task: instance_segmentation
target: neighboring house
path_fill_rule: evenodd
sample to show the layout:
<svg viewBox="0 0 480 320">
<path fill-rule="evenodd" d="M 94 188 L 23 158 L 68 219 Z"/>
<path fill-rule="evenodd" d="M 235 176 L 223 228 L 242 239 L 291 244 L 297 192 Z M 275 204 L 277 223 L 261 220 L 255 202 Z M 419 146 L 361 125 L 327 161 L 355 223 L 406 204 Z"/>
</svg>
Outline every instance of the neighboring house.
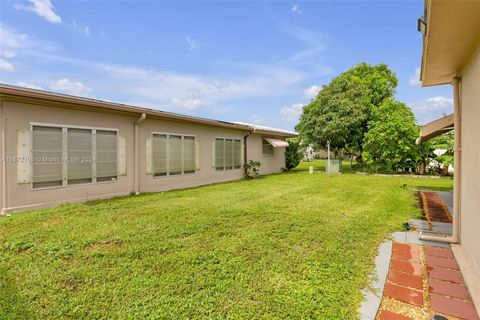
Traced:
<svg viewBox="0 0 480 320">
<path fill-rule="evenodd" d="M 422 86 L 453 84 L 454 106 L 454 115 L 444 117 L 424 126 L 417 141 L 419 143 L 454 128 L 455 132 L 454 149 L 455 166 L 454 183 L 453 235 L 449 238 L 421 235 L 422 240 L 437 240 L 454 243 L 452 247 L 459 263 L 477 309 L 480 310 L 480 165 L 480 22 L 480 1 L 454 1 L 426 0 L 425 5 L 425 15 L 419 21 L 419 29 L 423 34 L 423 49 L 421 75 Z"/>
<path fill-rule="evenodd" d="M 41 91 L 1 84 L 0 89 L 0 128 L 1 134 L 0 207 L 3 212 L 53 206 L 61 203 L 82 201 L 145 192 L 159 191 L 241 179 L 244 175 L 243 164 L 249 160 L 261 161 L 261 174 L 280 172 L 285 165 L 285 137 L 296 137 L 295 133 L 280 130 L 206 119 L 103 101 Z"/>
<path fill-rule="evenodd" d="M 443 169 L 441 170 L 445 170 L 445 173 L 452 174 L 454 173 L 454 168 L 452 164 L 449 164 L 448 167 L 437 160 L 436 159 L 432 159 L 429 163 L 427 167 L 427 169 L 439 168 L 440 167 Z M 432 152 L 437 156 L 441 156 L 445 154 L 448 150 L 444 149 L 436 149 Z"/>
</svg>

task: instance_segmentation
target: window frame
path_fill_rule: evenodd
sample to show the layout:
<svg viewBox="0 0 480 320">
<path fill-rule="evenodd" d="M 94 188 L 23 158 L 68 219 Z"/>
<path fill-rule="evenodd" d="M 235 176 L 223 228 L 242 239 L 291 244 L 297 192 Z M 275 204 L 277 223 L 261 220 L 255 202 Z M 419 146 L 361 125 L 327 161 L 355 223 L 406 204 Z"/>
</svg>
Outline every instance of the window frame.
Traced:
<svg viewBox="0 0 480 320">
<path fill-rule="evenodd" d="M 233 170 L 231 171 L 237 170 L 241 170 L 243 166 L 243 164 L 244 158 L 243 160 L 241 156 L 242 154 L 242 138 L 238 138 L 226 136 L 214 136 L 213 140 L 215 144 L 217 139 L 222 139 L 223 141 L 224 155 L 224 162 L 223 169 L 217 169 L 216 160 L 216 148 L 215 151 L 215 165 L 213 168 L 214 172 L 223 172 Z M 225 164 L 225 152 L 226 140 L 232 140 L 232 166 L 228 168 Z M 240 166 L 235 166 L 235 141 L 239 141 L 240 143 Z"/>
<path fill-rule="evenodd" d="M 92 158 L 96 159 L 96 131 L 110 131 L 115 132 L 118 141 L 119 133 L 119 129 L 117 128 L 97 127 L 91 126 L 71 125 L 54 123 L 34 122 L 29 122 L 30 130 L 30 138 L 33 142 L 33 127 L 43 127 L 62 128 L 62 158 L 67 160 L 68 154 L 68 137 L 65 136 L 68 134 L 68 129 L 82 129 L 91 131 L 92 139 Z M 32 165 L 30 187 L 31 191 L 37 191 L 55 189 L 73 187 L 78 187 L 99 184 L 119 183 L 118 172 L 117 173 L 117 179 L 109 181 L 97 181 L 96 172 L 96 160 L 92 161 L 92 181 L 87 183 L 68 184 L 68 162 L 62 161 L 62 185 L 47 187 L 34 187 L 33 176 L 33 162 Z M 117 144 L 117 158 L 118 156 L 118 143 Z M 32 154 L 33 152 L 33 143 L 32 145 Z M 117 164 L 118 166 L 118 159 Z"/>
<path fill-rule="evenodd" d="M 196 175 L 198 170 L 197 171 L 195 167 L 192 173 L 191 171 L 185 173 L 184 166 L 184 154 L 183 145 L 184 137 L 190 137 L 194 138 L 194 145 L 196 149 L 196 143 L 200 141 L 197 139 L 197 135 L 193 134 L 187 134 L 168 132 L 164 132 L 152 131 L 151 134 L 152 144 L 151 146 L 152 150 L 151 154 L 152 158 L 152 170 L 151 174 L 154 179 L 159 179 L 171 177 L 178 177 L 183 176 Z M 181 173 L 170 175 L 170 159 L 167 157 L 166 163 L 167 171 L 165 175 L 156 175 L 153 168 L 153 143 L 154 135 L 165 135 L 166 137 L 167 154 L 169 154 L 169 136 L 181 136 L 182 145 L 181 152 L 182 152 L 181 159 L 181 166 L 182 168 Z"/>
<path fill-rule="evenodd" d="M 273 157 L 275 153 L 275 147 L 268 142 L 265 138 L 266 137 L 262 137 L 262 156 L 267 157 Z M 265 153 L 264 150 L 265 143 L 264 142 L 269 145 L 272 151 L 272 153 Z"/>
</svg>

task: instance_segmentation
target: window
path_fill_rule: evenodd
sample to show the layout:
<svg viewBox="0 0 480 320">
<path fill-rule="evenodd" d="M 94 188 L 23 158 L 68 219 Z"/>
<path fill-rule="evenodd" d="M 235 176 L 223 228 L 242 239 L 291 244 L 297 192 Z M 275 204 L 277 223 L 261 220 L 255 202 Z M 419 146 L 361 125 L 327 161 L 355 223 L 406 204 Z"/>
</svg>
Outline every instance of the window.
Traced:
<svg viewBox="0 0 480 320">
<path fill-rule="evenodd" d="M 196 169 L 196 141 L 195 137 L 191 136 L 160 134 L 153 134 L 152 141 L 152 170 L 154 176 L 180 175 L 183 174 L 194 173 Z"/>
<path fill-rule="evenodd" d="M 92 160 L 93 156 L 92 139 L 92 130 L 86 129 L 67 128 L 67 182 L 69 185 L 86 183 L 91 183 L 93 179 L 93 171 Z"/>
<path fill-rule="evenodd" d="M 152 141 L 153 172 L 155 176 L 163 176 L 167 175 L 168 171 L 167 162 L 168 164 L 167 149 L 167 135 L 159 134 L 154 134 Z"/>
<path fill-rule="evenodd" d="M 117 151 L 118 146 L 117 131 L 96 130 L 96 157 L 95 161 L 96 169 L 96 181 L 99 182 L 113 181 L 117 180 L 117 160 L 118 162 Z"/>
<path fill-rule="evenodd" d="M 217 171 L 224 170 L 238 169 L 241 168 L 241 162 L 242 164 L 241 155 L 241 141 L 237 139 L 216 138 L 214 147 L 215 149 L 215 168 Z"/>
<path fill-rule="evenodd" d="M 242 152 L 241 147 L 241 141 L 239 140 L 234 140 L 234 151 L 233 149 L 234 155 L 233 154 L 234 160 L 234 168 L 236 169 L 240 169 L 241 167 L 242 161 L 241 156 Z"/>
<path fill-rule="evenodd" d="M 193 137 L 189 137 L 185 136 L 184 138 L 183 145 L 183 167 L 184 173 L 194 173 L 195 171 L 196 160 L 195 158 L 196 152 L 195 147 L 195 138 Z"/>
<path fill-rule="evenodd" d="M 224 145 L 225 139 L 221 138 L 216 138 L 215 143 L 215 166 L 216 170 L 224 170 L 225 168 L 225 152 Z"/>
<path fill-rule="evenodd" d="M 262 139 L 262 153 L 263 155 L 272 156 L 274 153 L 274 148 L 269 142 L 264 139 Z"/>
<path fill-rule="evenodd" d="M 62 128 L 52 127 L 46 127 L 34 126 L 32 129 L 32 153 L 33 157 L 32 170 L 32 182 L 34 188 L 55 187 L 63 185 L 63 165 L 62 161 L 63 155 L 63 133 Z"/>
<path fill-rule="evenodd" d="M 32 188 L 43 188 L 111 181 L 116 181 L 118 173 L 117 158 L 118 150 L 118 142 L 117 131 L 111 130 L 99 130 L 91 128 L 85 128 L 44 126 L 34 125 L 32 129 L 32 150 L 34 158 L 32 169 Z"/>
<path fill-rule="evenodd" d="M 171 175 L 175 175 L 182 174 L 182 136 L 172 135 L 170 136 L 169 137 L 169 173 Z"/>
</svg>

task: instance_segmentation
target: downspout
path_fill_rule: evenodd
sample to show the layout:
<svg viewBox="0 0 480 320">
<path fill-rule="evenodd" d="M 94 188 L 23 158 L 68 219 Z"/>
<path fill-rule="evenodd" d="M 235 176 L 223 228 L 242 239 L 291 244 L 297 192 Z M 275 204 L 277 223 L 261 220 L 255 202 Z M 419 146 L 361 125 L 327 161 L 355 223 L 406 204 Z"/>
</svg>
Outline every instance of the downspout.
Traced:
<svg viewBox="0 0 480 320">
<path fill-rule="evenodd" d="M 2 173 L 2 207 L 0 213 L 0 215 L 5 215 L 7 206 L 7 180 L 6 176 L 7 172 L 6 163 L 6 148 L 5 144 L 6 140 L 5 134 L 6 136 L 5 129 L 6 123 L 4 119 L 4 109 L 3 102 L 4 101 L 0 100 L 0 113 L 1 143 L 2 146 L 1 151 Z"/>
<path fill-rule="evenodd" d="M 459 243 L 459 236 L 461 204 L 461 165 L 462 161 L 461 152 L 461 111 L 460 88 L 461 80 L 459 77 L 455 77 L 452 82 L 454 91 L 454 159 L 455 163 L 454 172 L 454 199 L 452 223 L 452 234 L 450 237 L 446 237 L 427 235 L 420 233 L 419 239 L 424 240 L 453 243 Z"/>
<path fill-rule="evenodd" d="M 135 195 L 136 195 L 140 194 L 139 181 L 139 171 L 140 173 L 139 164 L 139 127 L 140 123 L 144 121 L 146 118 L 146 114 L 142 113 L 140 117 L 135 121 L 134 128 L 134 189 Z"/>
<path fill-rule="evenodd" d="M 244 173 L 246 178 L 247 176 L 247 169 L 245 165 L 246 165 L 248 160 L 247 151 L 247 140 L 249 136 L 255 132 L 255 128 L 253 128 L 253 129 L 249 131 L 247 135 L 244 136 Z"/>
</svg>

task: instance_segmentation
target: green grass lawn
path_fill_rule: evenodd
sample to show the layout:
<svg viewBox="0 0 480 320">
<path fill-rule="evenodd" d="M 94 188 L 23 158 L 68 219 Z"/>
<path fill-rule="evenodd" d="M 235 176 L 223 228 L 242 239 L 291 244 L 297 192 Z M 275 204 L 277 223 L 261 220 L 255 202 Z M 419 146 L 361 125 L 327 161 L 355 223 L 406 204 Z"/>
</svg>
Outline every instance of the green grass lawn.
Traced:
<svg viewBox="0 0 480 320">
<path fill-rule="evenodd" d="M 378 244 L 392 232 L 401 229 L 401 224 L 417 213 L 413 188 L 452 188 L 452 180 L 365 176 L 347 173 L 329 177 L 323 173 L 307 174 L 308 163 L 289 173 L 266 176 L 262 178 L 162 193 L 155 193 L 80 204 L 65 205 L 55 208 L 15 214 L 0 219 L 0 319 L 60 318 L 69 319 L 127 319 L 244 318 L 292 319 L 296 318 L 351 319 L 356 317 L 362 298 L 361 289 L 367 285 Z M 317 170 L 323 162 L 315 161 Z"/>
</svg>

